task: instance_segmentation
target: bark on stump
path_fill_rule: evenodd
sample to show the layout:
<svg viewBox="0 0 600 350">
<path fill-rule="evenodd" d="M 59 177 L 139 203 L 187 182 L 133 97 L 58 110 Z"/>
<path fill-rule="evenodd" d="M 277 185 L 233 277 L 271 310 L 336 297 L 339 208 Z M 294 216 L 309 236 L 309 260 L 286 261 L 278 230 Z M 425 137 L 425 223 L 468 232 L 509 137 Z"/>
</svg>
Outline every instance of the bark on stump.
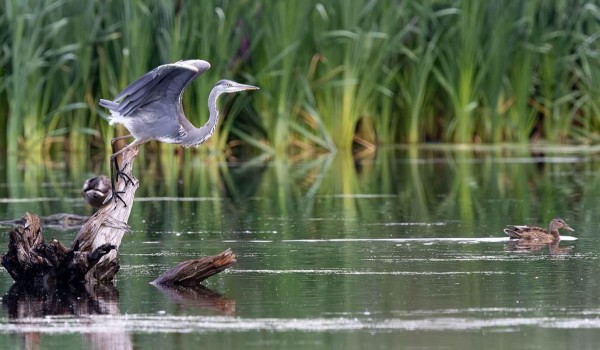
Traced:
<svg viewBox="0 0 600 350">
<path fill-rule="evenodd" d="M 119 269 L 118 249 L 124 234 L 131 229 L 127 224 L 138 183 L 132 172 L 133 162 L 139 150 L 135 147 L 123 153 L 120 167 L 123 173 L 116 184 L 116 193 L 122 200 L 112 200 L 92 215 L 79 231 L 70 248 L 64 246 L 56 240 L 45 243 L 40 224 L 40 218 L 26 212 L 15 229 L 10 232 L 9 250 L 2 258 L 2 264 L 17 283 L 48 288 L 66 284 L 83 283 L 90 285 L 112 282 Z M 217 255 L 183 262 L 172 268 L 151 283 L 158 285 L 177 285 L 194 286 L 210 276 L 222 271 L 235 263 L 235 256 L 229 249 Z"/>
</svg>

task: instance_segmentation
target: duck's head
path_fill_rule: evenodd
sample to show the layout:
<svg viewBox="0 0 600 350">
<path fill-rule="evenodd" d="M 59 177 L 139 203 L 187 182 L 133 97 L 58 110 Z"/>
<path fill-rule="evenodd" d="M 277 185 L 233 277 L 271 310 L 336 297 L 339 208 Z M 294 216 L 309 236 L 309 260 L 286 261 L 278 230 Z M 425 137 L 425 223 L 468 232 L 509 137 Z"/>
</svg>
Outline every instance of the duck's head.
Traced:
<svg viewBox="0 0 600 350">
<path fill-rule="evenodd" d="M 82 190 L 82 194 L 85 200 L 92 206 L 97 209 L 101 208 L 105 204 L 104 202 L 107 197 L 112 195 L 110 179 L 109 179 L 105 174 L 85 180 Z"/>
<path fill-rule="evenodd" d="M 550 229 L 551 231 L 555 231 L 561 228 L 562 228 L 568 231 L 574 231 L 563 219 L 559 218 L 556 218 L 552 220 L 550 224 Z"/>
</svg>

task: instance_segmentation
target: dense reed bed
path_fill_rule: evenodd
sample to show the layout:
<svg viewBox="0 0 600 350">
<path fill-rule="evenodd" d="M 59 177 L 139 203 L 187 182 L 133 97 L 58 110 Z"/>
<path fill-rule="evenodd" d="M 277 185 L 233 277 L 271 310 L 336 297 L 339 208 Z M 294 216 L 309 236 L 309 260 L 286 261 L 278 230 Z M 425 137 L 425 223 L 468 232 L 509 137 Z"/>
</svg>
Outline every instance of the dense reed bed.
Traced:
<svg viewBox="0 0 600 350">
<path fill-rule="evenodd" d="M 600 138 L 600 61 L 599 57 L 600 7 L 593 1 L 506 0 L 489 2 L 448 0 L 278 1 L 145 1 L 5 0 L 0 6 L 0 124 L 6 126 L 0 133 L 0 148 L 12 153 L 21 151 L 38 158 L 63 150 L 86 157 L 92 150 L 110 149 L 109 141 L 118 131 L 104 121 L 105 112 L 96 106 L 99 97 L 112 97 L 133 80 L 159 64 L 190 58 L 203 58 L 212 63 L 212 68 L 195 82 L 184 96 L 184 110 L 196 126 L 206 121 L 206 100 L 213 83 L 224 77 L 260 86 L 260 92 L 226 97 L 222 103 L 227 115 L 209 144 L 201 149 L 231 157 L 245 157 L 260 154 L 303 156 L 337 150 L 358 152 L 393 143 L 446 142 L 469 143 L 527 142 L 533 140 L 566 143 L 596 143 Z M 172 161 L 173 146 L 151 145 L 148 149 L 162 148 L 165 161 Z"/>
</svg>

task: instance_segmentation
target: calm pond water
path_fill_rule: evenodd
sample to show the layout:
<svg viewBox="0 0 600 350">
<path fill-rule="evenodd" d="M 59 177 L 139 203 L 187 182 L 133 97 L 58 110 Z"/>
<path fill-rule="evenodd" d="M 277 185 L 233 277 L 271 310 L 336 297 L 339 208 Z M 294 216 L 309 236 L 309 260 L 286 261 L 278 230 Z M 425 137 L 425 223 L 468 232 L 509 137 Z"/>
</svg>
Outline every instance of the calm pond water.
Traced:
<svg viewBox="0 0 600 350">
<path fill-rule="evenodd" d="M 600 237 L 597 232 L 600 203 L 600 151 L 583 148 L 550 147 L 536 148 L 505 146 L 500 148 L 430 146 L 384 150 L 362 161 L 340 154 L 297 163 L 257 161 L 232 165 L 198 159 L 190 164 L 140 164 L 135 174 L 144 173 L 130 220 L 132 233 L 125 236 L 119 251 L 122 267 L 114 290 L 99 291 L 89 300 L 84 296 L 49 296 L 35 300 L 14 300 L 5 294 L 0 312 L 0 349 L 36 348 L 51 349 L 105 348 L 172 349 L 213 348 L 274 349 L 406 349 L 595 348 L 600 344 Z M 0 168 L 0 220 L 19 218 L 26 210 L 43 216 L 61 212 L 89 214 L 92 210 L 83 203 L 78 193 L 84 179 L 96 174 L 36 164 L 23 164 L 17 169 Z M 208 279 L 203 290 L 161 290 L 149 284 L 157 275 L 181 261 L 220 252 L 230 247 L 239 258 L 231 269 Z M 546 226 L 553 217 L 562 216 L 575 230 L 572 239 L 560 241 L 560 250 L 547 248 L 527 252 L 508 249 L 502 230 L 507 224 L 533 224 Z M 47 228 L 44 236 L 70 243 L 77 231 Z M 13 279 L 1 268 L 0 288 L 8 293 Z M 2 226 L 0 239 L 1 252 L 6 252 L 8 226 Z M 181 169 L 152 177 L 160 168 Z"/>
</svg>

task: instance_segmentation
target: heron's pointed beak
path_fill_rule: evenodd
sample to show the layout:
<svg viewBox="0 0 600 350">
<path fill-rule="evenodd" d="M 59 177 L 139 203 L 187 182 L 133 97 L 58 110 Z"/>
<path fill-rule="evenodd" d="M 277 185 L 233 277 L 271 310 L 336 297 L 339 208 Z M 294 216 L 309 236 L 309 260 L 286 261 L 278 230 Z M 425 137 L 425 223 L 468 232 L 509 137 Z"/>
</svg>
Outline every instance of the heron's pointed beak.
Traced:
<svg viewBox="0 0 600 350">
<path fill-rule="evenodd" d="M 259 90 L 259 87 L 250 85 L 240 84 L 241 86 L 239 87 L 245 90 Z"/>
<path fill-rule="evenodd" d="M 572 231 L 570 232 L 576 231 L 570 227 L 571 226 L 565 225 L 563 228 L 568 231 Z"/>
<path fill-rule="evenodd" d="M 237 82 L 227 81 L 228 85 L 224 87 L 224 91 L 222 91 L 226 93 L 230 93 L 248 90 L 258 90 L 259 88 L 255 86 L 238 83 Z"/>
<path fill-rule="evenodd" d="M 234 83 L 233 88 L 238 91 L 247 90 L 257 90 L 260 88 L 255 86 L 238 83 Z"/>
</svg>

